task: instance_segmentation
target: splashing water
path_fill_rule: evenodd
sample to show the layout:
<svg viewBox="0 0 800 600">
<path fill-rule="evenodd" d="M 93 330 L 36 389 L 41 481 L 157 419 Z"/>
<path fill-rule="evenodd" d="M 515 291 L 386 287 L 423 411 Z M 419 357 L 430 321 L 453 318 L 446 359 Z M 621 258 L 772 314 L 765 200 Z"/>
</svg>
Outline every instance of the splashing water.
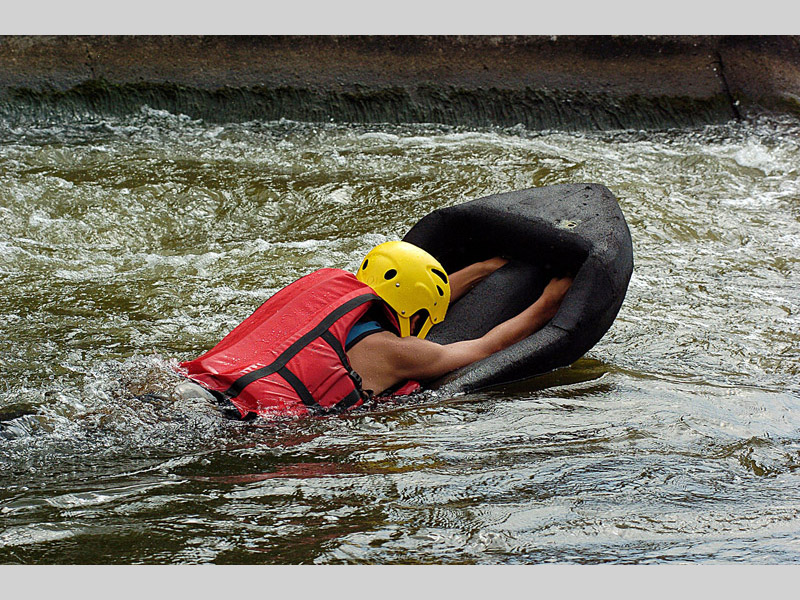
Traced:
<svg viewBox="0 0 800 600">
<path fill-rule="evenodd" d="M 796 119 L 763 115 L 738 123 L 688 130 L 576 133 L 446 127 L 433 124 L 357 125 L 262 122 L 213 124 L 146 108 L 131 116 L 0 120 L 0 414 L 0 563 L 285 563 L 798 562 L 800 530 L 800 269 L 800 124 Z M 584 181 L 603 183 L 616 194 L 632 231 L 636 266 L 625 303 L 614 326 L 592 351 L 570 368 L 505 388 L 453 398 L 429 395 L 339 417 L 240 422 L 224 418 L 215 406 L 172 397 L 176 364 L 211 347 L 274 292 L 312 269 L 329 266 L 353 270 L 369 247 L 400 236 L 432 209 L 512 189 Z"/>
</svg>

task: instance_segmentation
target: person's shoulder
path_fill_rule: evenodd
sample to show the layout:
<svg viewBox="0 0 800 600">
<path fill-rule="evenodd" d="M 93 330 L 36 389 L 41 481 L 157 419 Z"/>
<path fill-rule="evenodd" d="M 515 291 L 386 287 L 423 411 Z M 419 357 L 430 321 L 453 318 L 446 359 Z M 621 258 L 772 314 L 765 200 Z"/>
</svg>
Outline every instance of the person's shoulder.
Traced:
<svg viewBox="0 0 800 600">
<path fill-rule="evenodd" d="M 431 360 L 435 360 L 444 347 L 428 340 L 418 338 L 414 336 L 402 337 L 390 333 L 376 341 L 381 345 L 374 348 L 373 352 L 383 354 L 385 358 L 398 365 L 403 365 L 407 367 L 417 367 L 427 365 Z"/>
<path fill-rule="evenodd" d="M 421 339 L 414 336 L 400 337 L 396 334 L 390 331 L 383 330 L 376 332 L 369 336 L 359 341 L 358 345 L 365 349 L 372 351 L 390 351 L 403 354 L 412 354 L 426 348 L 439 347 L 439 345 L 427 340 Z"/>
</svg>

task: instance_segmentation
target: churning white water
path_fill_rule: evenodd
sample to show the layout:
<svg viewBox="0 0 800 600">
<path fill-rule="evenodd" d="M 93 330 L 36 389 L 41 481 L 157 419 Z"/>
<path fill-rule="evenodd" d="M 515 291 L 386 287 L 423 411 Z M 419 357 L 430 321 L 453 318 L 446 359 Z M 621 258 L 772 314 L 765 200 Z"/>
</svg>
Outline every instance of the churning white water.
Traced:
<svg viewBox="0 0 800 600">
<path fill-rule="evenodd" d="M 218 125 L 146 108 L 131 116 L 0 120 L 0 563 L 283 563 L 798 562 L 800 523 L 800 121 L 767 115 L 702 129 L 589 133 L 533 132 L 522 129 L 464 129 L 434 125 L 358 125 L 257 122 Z M 174 365 L 211 347 L 274 292 L 307 272 L 325 266 L 354 269 L 370 246 L 400 237 L 431 209 L 532 185 L 599 182 L 614 192 L 631 228 L 636 268 L 618 320 L 597 346 L 573 366 L 521 384 L 456 398 L 431 395 L 341 417 L 242 423 L 227 419 L 213 406 L 170 398 Z"/>
</svg>

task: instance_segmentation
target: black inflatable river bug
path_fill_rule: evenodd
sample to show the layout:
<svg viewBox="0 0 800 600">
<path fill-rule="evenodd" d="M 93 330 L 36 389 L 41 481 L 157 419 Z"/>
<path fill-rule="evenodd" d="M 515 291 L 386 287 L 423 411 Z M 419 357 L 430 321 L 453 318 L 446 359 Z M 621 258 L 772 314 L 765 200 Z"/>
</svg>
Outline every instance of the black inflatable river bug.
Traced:
<svg viewBox="0 0 800 600">
<path fill-rule="evenodd" d="M 497 324 L 517 314 L 536 300 L 551 277 L 570 274 L 574 281 L 555 317 L 542 329 L 511 347 L 426 385 L 447 394 L 468 392 L 532 377 L 573 363 L 595 345 L 609 329 L 621 307 L 633 269 L 632 243 L 628 226 L 615 198 L 607 188 L 598 184 L 567 184 L 528 189 L 493 195 L 432 212 L 420 220 L 405 236 L 404 240 L 422 247 L 438 258 L 447 271 L 451 273 L 469 264 L 495 256 L 509 257 L 510 261 L 451 306 L 445 320 L 430 331 L 428 339 L 444 344 L 481 336 Z"/>
</svg>

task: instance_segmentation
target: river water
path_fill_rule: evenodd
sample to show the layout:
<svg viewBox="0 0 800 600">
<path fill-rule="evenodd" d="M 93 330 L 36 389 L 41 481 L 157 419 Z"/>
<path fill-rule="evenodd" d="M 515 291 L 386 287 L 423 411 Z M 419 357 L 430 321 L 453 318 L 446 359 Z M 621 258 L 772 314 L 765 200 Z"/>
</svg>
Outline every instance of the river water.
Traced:
<svg viewBox="0 0 800 600">
<path fill-rule="evenodd" d="M 145 107 L 131 116 L 80 115 L 0 119 L 0 563 L 293 563 L 800 563 L 800 120 L 764 114 L 739 122 L 683 130 L 572 132 L 461 128 L 431 124 L 381 125 L 311 124 L 286 121 L 214 124 Z M 452 398 L 430 394 L 339 417 L 240 422 L 224 418 L 214 406 L 171 398 L 175 364 L 206 351 L 275 291 L 313 269 L 329 265 L 353 270 L 372 245 L 402 236 L 419 218 L 436 208 L 515 188 L 579 182 L 603 183 L 617 196 L 633 235 L 635 269 L 621 314 L 601 342 L 573 366 L 514 386 Z"/>
</svg>

